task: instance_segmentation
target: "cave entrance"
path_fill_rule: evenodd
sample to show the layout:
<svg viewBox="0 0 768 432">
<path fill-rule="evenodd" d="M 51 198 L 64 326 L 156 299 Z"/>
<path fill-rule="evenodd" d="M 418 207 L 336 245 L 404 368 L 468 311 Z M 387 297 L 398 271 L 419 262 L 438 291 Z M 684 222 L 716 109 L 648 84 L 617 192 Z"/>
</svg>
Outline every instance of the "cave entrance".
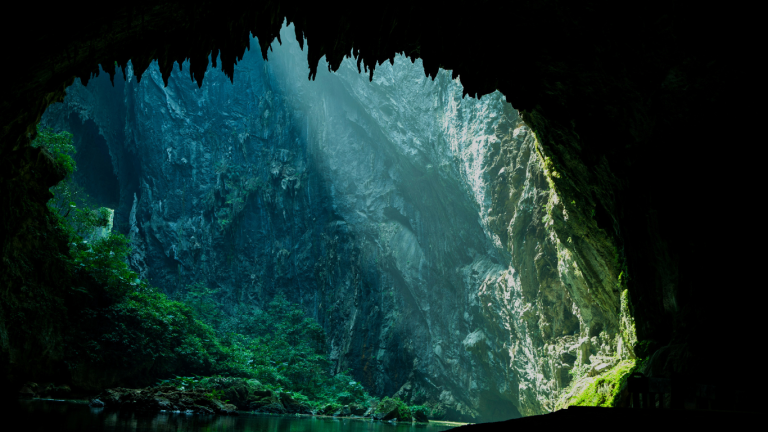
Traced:
<svg viewBox="0 0 768 432">
<path fill-rule="evenodd" d="M 340 405 L 365 404 L 366 391 L 377 397 L 396 396 L 409 405 L 423 404 L 433 418 L 497 421 L 545 412 L 548 408 L 538 399 L 521 401 L 518 388 L 556 388 L 559 370 L 533 371 L 526 358 L 550 355 L 533 343 L 544 335 L 551 346 L 581 327 L 549 262 L 558 261 L 557 244 L 548 233 L 543 212 L 549 195 L 532 133 L 498 91 L 479 99 L 465 96 L 461 82 L 443 69 L 433 79 L 425 75 L 422 63 L 399 56 L 379 67 L 372 81 L 349 59 L 334 74 L 321 65 L 315 81 L 305 79 L 306 52 L 291 38 L 292 28 L 283 28 L 283 45 L 275 46 L 268 63 L 255 52 L 246 53 L 233 70 L 234 80 L 211 66 L 201 86 L 187 78 L 190 65 L 185 61 L 167 77 L 154 62 L 137 81 L 131 64 L 110 83 L 106 73 L 72 89 L 50 122 L 73 133 L 77 150 L 75 178 L 97 206 L 115 208 L 118 231 L 131 233 L 132 268 L 153 287 L 192 308 L 196 317 L 224 335 L 233 330 L 256 348 L 270 351 L 273 329 L 288 326 L 276 317 L 306 315 L 315 338 L 302 346 L 327 345 L 309 353 L 271 352 L 254 359 L 243 348 L 239 372 L 284 387 L 283 378 L 262 374 L 261 358 L 274 358 L 278 372 L 288 370 L 298 377 L 290 391 L 314 392 L 315 379 L 301 375 L 310 370 L 337 388 Z M 543 332 L 503 318 L 514 302 L 530 302 L 542 288 L 535 278 L 516 279 L 514 268 L 535 269 L 553 281 L 549 298 L 535 313 L 547 317 Z M 299 370 L 290 363 L 303 356 L 318 360 Z M 538 245 L 535 255 L 524 247 Z"/>
</svg>

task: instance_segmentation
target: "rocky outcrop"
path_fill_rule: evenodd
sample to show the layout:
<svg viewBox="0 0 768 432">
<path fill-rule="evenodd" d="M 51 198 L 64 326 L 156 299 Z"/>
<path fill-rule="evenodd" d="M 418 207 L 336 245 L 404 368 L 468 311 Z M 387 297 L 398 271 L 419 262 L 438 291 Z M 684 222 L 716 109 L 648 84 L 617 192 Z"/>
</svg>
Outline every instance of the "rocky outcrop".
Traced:
<svg viewBox="0 0 768 432">
<path fill-rule="evenodd" d="M 463 98 L 463 86 L 443 70 L 432 80 L 424 75 L 422 65 L 400 57 L 379 67 L 371 83 L 349 60 L 335 73 L 319 72 L 315 82 L 306 81 L 304 53 L 286 36 L 267 62 L 250 52 L 236 66 L 234 85 L 221 71 L 209 70 L 201 88 L 185 76 L 187 70 L 172 72 L 165 87 L 161 71 L 152 65 L 138 84 L 129 65 L 124 82 L 117 76 L 113 88 L 105 76 L 70 88 L 64 103 L 51 106 L 43 122 L 77 132 L 89 128 L 103 138 L 120 192 L 111 195 L 96 185 L 91 195 L 117 200 L 116 227 L 130 236 L 135 251 L 131 263 L 144 277 L 173 296 L 198 280 L 217 290 L 218 301 L 234 315 L 239 307 L 262 308 L 278 291 L 300 304 L 325 327 L 334 371 L 348 370 L 371 391 L 380 395 L 396 394 L 412 404 L 428 404 L 446 413 L 446 418 L 487 421 L 543 413 L 553 409 L 557 394 L 570 383 L 569 369 L 616 355 L 620 339 L 618 269 L 613 247 L 591 218 L 572 211 L 551 188 L 552 173 L 532 133 L 498 92 L 479 99 Z M 81 169 L 88 170 L 97 163 L 96 152 L 82 152 Z"/>
<path fill-rule="evenodd" d="M 376 420 L 388 421 L 392 420 L 397 421 L 404 421 L 408 422 L 412 421 L 412 415 L 409 409 L 401 401 L 388 398 L 385 398 L 376 406 L 372 415 L 372 418 Z"/>
<path fill-rule="evenodd" d="M 185 391 L 172 387 L 160 387 L 156 388 L 134 389 L 117 388 L 105 390 L 90 402 L 91 407 L 101 408 L 120 408 L 143 411 L 157 411 L 180 412 L 204 414 L 237 415 L 237 407 L 212 397 L 204 391 Z"/>
<path fill-rule="evenodd" d="M 72 397 L 72 391 L 68 385 L 57 385 L 53 383 L 40 384 L 33 382 L 28 382 L 22 386 L 18 393 L 19 398 L 23 399 L 36 398 L 50 398 L 63 399 Z"/>
</svg>

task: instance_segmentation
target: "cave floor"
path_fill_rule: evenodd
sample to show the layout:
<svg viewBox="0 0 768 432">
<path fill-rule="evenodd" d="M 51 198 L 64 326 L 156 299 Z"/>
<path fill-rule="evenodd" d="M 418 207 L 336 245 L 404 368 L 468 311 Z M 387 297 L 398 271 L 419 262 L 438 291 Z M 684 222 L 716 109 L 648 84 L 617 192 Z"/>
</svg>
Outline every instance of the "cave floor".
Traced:
<svg viewBox="0 0 768 432">
<path fill-rule="evenodd" d="M 543 427 L 553 431 L 555 427 L 571 428 L 575 426 L 599 429 L 608 427 L 623 430 L 652 430 L 656 429 L 669 430 L 677 428 L 688 430 L 716 430 L 720 428 L 727 430 L 740 430 L 753 429 L 759 422 L 758 413 L 692 410 L 646 409 L 589 407 L 571 407 L 566 409 L 547 414 L 527 417 L 500 422 L 469 425 L 457 428 L 460 432 L 478 432 L 518 430 L 538 430 Z"/>
</svg>

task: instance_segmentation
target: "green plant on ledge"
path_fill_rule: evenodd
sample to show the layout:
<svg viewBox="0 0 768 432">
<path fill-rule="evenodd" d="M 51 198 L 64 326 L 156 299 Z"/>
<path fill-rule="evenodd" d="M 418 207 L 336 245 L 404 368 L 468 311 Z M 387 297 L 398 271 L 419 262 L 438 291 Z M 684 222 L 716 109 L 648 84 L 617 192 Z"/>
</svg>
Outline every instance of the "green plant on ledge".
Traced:
<svg viewBox="0 0 768 432">
<path fill-rule="evenodd" d="M 227 399 L 223 399 L 224 395 L 224 391 L 215 389 L 210 391 L 210 392 L 205 394 L 205 397 L 210 400 L 219 400 L 225 403 L 227 403 L 230 401 Z"/>
<path fill-rule="evenodd" d="M 608 407 L 615 407 L 619 401 L 621 392 L 625 386 L 627 378 L 643 364 L 635 359 L 621 361 L 612 368 L 600 375 L 592 378 L 586 377 L 577 378 L 561 393 L 566 396 L 556 403 L 556 409 L 566 408 L 569 406 L 585 406 Z M 574 394 L 569 394 L 574 390 L 579 390 Z"/>
</svg>

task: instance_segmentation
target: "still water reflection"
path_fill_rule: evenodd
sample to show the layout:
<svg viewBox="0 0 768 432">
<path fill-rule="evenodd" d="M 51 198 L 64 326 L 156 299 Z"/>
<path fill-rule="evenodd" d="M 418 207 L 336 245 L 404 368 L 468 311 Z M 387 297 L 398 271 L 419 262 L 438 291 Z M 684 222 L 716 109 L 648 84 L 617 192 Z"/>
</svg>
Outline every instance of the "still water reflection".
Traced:
<svg viewBox="0 0 768 432">
<path fill-rule="evenodd" d="M 230 431 L 234 432 L 249 431 L 272 432 L 439 432 L 457 425 L 440 423 L 418 424 L 405 423 L 393 424 L 362 419 L 314 417 L 309 416 L 289 417 L 254 414 L 243 414 L 234 417 L 191 415 L 166 413 L 140 413 L 94 409 L 83 403 L 56 401 L 32 400 L 19 402 L 18 408 L 12 416 L 20 421 L 15 421 L 16 430 L 25 431 L 165 431 Z"/>
</svg>

